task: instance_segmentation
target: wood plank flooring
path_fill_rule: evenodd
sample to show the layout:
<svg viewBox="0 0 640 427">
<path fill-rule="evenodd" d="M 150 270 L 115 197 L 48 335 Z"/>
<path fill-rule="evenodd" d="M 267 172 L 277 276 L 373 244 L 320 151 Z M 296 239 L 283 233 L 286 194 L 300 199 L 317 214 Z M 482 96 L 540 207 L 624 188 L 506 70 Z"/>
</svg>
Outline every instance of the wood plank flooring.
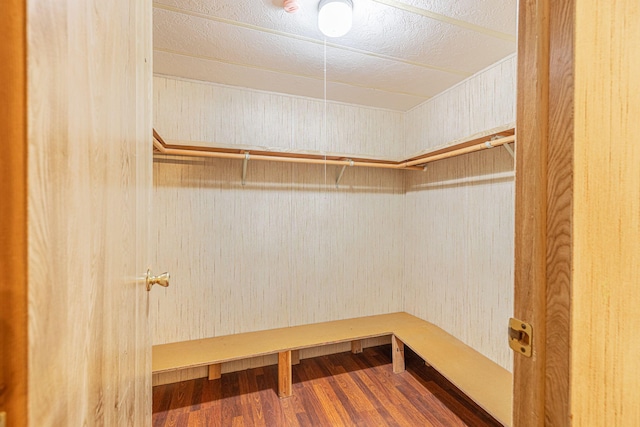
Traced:
<svg viewBox="0 0 640 427">
<path fill-rule="evenodd" d="M 406 353 L 407 371 L 400 374 L 392 374 L 390 345 L 365 349 L 362 353 L 354 355 L 349 352 L 303 360 L 293 367 L 293 397 L 279 399 L 277 395 L 277 365 L 226 374 L 219 380 L 210 381 L 206 378 L 153 387 L 153 427 L 227 426 L 236 427 L 265 426 L 452 426 L 500 426 L 500 424 L 479 408 L 407 348 Z"/>
</svg>

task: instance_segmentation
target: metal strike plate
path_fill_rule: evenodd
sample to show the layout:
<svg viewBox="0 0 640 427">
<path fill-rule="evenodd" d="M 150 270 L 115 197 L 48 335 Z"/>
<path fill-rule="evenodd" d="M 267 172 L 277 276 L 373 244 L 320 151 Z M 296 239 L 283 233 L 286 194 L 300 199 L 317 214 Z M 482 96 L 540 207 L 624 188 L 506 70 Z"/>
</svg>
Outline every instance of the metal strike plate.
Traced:
<svg viewBox="0 0 640 427">
<path fill-rule="evenodd" d="M 0 412 L 0 427 L 6 427 L 6 412 Z"/>
<path fill-rule="evenodd" d="M 508 331 L 509 337 L 509 345 L 515 352 L 527 357 L 531 357 L 532 353 L 533 333 L 531 325 L 518 319 L 510 318 Z"/>
</svg>

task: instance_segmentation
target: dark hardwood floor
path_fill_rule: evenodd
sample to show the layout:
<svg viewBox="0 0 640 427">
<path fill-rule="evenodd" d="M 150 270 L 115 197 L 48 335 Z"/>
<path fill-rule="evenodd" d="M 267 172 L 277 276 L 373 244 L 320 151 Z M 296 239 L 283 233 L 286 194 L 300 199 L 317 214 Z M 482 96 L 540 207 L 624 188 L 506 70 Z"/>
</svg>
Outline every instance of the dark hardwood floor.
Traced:
<svg viewBox="0 0 640 427">
<path fill-rule="evenodd" d="M 479 408 L 407 348 L 406 355 L 407 372 L 393 375 L 389 345 L 365 349 L 363 353 L 354 355 L 349 352 L 303 360 L 293 368 L 293 397 L 279 399 L 277 395 L 277 366 L 272 366 L 225 374 L 218 380 L 200 379 L 153 387 L 153 426 L 349 426 L 500 426 L 500 424 Z"/>
</svg>

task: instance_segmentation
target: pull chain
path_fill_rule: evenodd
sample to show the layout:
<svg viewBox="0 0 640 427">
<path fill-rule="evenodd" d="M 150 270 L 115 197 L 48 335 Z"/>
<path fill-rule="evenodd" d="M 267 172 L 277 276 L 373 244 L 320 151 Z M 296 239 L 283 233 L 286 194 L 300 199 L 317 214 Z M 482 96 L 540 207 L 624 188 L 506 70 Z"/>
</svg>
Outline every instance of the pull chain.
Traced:
<svg viewBox="0 0 640 427">
<path fill-rule="evenodd" d="M 325 189 L 327 184 L 327 167 L 326 162 L 327 158 L 326 154 L 327 144 L 327 57 L 326 40 L 326 36 L 324 39 L 324 58 L 323 93 L 324 102 L 323 119 L 323 146 L 324 158 L 325 162 L 324 165 L 324 169 Z"/>
</svg>

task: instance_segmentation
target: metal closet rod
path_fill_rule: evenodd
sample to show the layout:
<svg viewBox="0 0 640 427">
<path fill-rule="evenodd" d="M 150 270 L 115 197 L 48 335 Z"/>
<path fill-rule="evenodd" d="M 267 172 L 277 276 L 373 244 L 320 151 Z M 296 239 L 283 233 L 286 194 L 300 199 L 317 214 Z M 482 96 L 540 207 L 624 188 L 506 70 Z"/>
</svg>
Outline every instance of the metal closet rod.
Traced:
<svg viewBox="0 0 640 427">
<path fill-rule="evenodd" d="M 168 147 L 154 129 L 154 146 L 160 154 L 180 156 L 219 158 L 225 159 L 277 161 L 282 162 L 311 164 L 345 166 L 351 166 L 408 170 L 424 170 L 424 167 L 418 167 L 430 162 L 498 146 L 516 141 L 513 135 L 483 142 L 465 147 L 451 150 L 446 152 L 433 155 L 426 154 L 417 159 L 399 162 L 383 161 L 352 160 L 348 159 L 340 160 L 326 159 L 317 155 L 301 155 L 297 157 L 283 156 L 279 154 L 252 154 L 249 149 L 241 153 L 232 153 L 207 149 L 200 149 L 196 147 L 180 148 Z"/>
</svg>

